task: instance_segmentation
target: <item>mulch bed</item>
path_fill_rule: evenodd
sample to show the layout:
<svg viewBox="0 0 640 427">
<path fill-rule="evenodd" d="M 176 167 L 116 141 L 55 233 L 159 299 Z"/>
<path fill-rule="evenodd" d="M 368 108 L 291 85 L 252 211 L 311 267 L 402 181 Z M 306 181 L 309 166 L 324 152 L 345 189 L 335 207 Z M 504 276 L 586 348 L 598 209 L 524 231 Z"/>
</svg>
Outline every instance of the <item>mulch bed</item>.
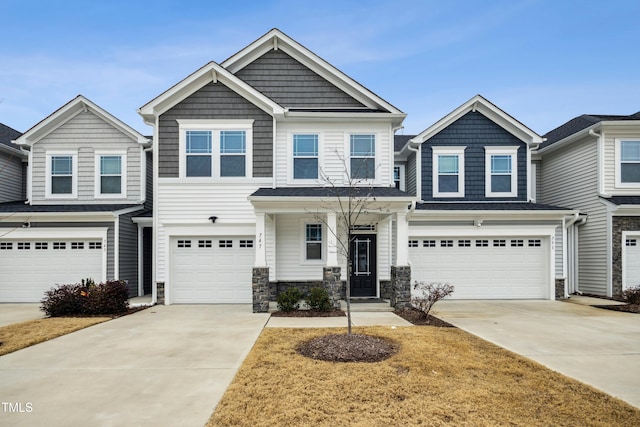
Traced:
<svg viewBox="0 0 640 427">
<path fill-rule="evenodd" d="M 333 362 L 365 362 L 370 363 L 382 361 L 387 359 L 399 351 L 399 346 L 397 343 L 388 341 L 378 337 L 361 334 L 329 334 L 312 339 L 303 343 L 298 346 L 297 351 L 304 356 L 317 360 Z"/>
<path fill-rule="evenodd" d="M 341 310 L 337 309 L 329 311 L 307 310 L 296 310 L 288 312 L 278 311 L 271 313 L 271 317 L 343 317 L 347 314 Z"/>
<path fill-rule="evenodd" d="M 394 313 L 408 321 L 414 325 L 423 326 L 446 327 L 456 327 L 449 323 L 429 314 L 426 318 L 422 312 L 413 308 L 407 308 L 405 309 L 395 310 Z"/>
<path fill-rule="evenodd" d="M 616 311 L 632 313 L 636 313 L 636 314 L 640 313 L 640 305 L 638 304 L 627 304 L 625 305 L 593 305 L 593 307 L 598 308 Z"/>
</svg>

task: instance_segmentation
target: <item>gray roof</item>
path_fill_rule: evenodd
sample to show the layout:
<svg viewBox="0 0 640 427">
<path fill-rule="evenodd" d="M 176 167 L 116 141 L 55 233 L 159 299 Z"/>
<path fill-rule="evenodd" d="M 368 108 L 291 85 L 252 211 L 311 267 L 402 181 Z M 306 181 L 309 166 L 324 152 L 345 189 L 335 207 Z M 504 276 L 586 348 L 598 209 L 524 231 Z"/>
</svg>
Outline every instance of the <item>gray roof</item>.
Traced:
<svg viewBox="0 0 640 427">
<path fill-rule="evenodd" d="M 560 126 L 552 130 L 543 136 L 547 140 L 541 144 L 539 148 L 544 148 L 552 144 L 578 132 L 602 121 L 617 121 L 640 120 L 640 112 L 629 115 L 597 115 L 585 114 L 572 119 Z"/>
<path fill-rule="evenodd" d="M 437 203 L 419 203 L 415 206 L 417 210 L 457 211 L 477 211 L 481 210 L 502 211 L 531 211 L 554 210 L 569 210 L 571 209 L 556 206 L 525 202 L 490 202 L 484 203 L 462 202 L 439 202 Z"/>
<path fill-rule="evenodd" d="M 14 129 L 1 123 L 0 124 L 0 144 L 4 144 L 19 151 L 20 147 L 10 142 L 21 136 L 23 134 Z"/>
<path fill-rule="evenodd" d="M 615 196 L 608 198 L 604 198 L 604 200 L 606 200 L 617 205 L 640 205 L 640 196 Z"/>
<path fill-rule="evenodd" d="M 313 187 L 294 187 L 272 188 L 260 188 L 250 196 L 253 197 L 312 197 L 323 198 L 340 196 L 344 197 L 351 194 L 355 197 L 388 197 L 409 198 L 413 197 L 405 192 L 392 187 L 324 187 L 317 186 Z"/>
<path fill-rule="evenodd" d="M 14 202 L 0 203 L 0 212 L 23 213 L 55 213 L 60 212 L 64 213 L 79 212 L 111 212 L 134 207 L 138 207 L 142 208 L 144 206 L 137 204 L 92 204 L 72 205 L 68 204 L 50 205 L 30 205 L 23 202 Z"/>
<path fill-rule="evenodd" d="M 410 139 L 416 136 L 417 135 L 394 135 L 394 151 L 396 152 L 400 152 L 405 146 Z"/>
<path fill-rule="evenodd" d="M 144 217 L 149 218 L 153 217 L 153 212 L 151 209 L 147 209 L 141 212 L 137 213 L 136 213 L 135 217 L 137 218 Z"/>
</svg>

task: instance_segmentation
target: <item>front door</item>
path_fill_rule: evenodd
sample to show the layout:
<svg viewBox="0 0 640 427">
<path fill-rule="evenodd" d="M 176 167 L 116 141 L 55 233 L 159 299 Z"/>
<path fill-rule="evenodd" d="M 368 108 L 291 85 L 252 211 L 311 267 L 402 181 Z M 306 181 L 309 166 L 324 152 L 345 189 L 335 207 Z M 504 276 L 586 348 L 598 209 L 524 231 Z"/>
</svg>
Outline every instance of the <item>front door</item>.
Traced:
<svg viewBox="0 0 640 427">
<path fill-rule="evenodd" d="M 354 236 L 351 245 L 351 259 L 353 264 L 351 278 L 350 277 L 351 287 L 351 297 L 376 297 L 376 234 L 359 234 Z"/>
</svg>

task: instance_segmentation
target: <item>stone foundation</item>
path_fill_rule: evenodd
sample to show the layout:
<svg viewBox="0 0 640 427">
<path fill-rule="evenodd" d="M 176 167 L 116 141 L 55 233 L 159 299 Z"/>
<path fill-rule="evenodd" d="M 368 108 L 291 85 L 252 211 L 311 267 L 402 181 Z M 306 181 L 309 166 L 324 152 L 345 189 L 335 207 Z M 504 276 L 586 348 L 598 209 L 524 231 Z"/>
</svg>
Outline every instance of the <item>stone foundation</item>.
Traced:
<svg viewBox="0 0 640 427">
<path fill-rule="evenodd" d="M 327 291 L 332 307 L 338 309 L 340 308 L 340 301 L 342 298 L 344 286 L 341 280 L 341 267 L 323 267 L 323 288 Z"/>
<path fill-rule="evenodd" d="M 565 279 L 561 278 L 557 278 L 559 279 L 555 279 L 555 296 L 556 300 L 559 300 L 566 299 L 565 294 Z"/>
<path fill-rule="evenodd" d="M 411 295 L 411 266 L 391 266 L 391 285 L 392 289 L 390 301 L 391 306 L 397 309 L 401 309 L 410 307 Z"/>
<path fill-rule="evenodd" d="M 164 305 L 165 303 L 165 282 L 156 282 L 156 296 L 157 296 L 156 300 L 156 304 L 160 305 Z"/>
<path fill-rule="evenodd" d="M 269 282 L 269 267 L 253 267 L 252 283 L 253 303 L 253 313 L 264 313 L 268 312 L 269 306 L 270 285 Z"/>
<path fill-rule="evenodd" d="M 392 291 L 392 285 L 390 280 L 380 280 L 380 297 L 383 299 L 389 300 L 391 299 Z"/>
</svg>

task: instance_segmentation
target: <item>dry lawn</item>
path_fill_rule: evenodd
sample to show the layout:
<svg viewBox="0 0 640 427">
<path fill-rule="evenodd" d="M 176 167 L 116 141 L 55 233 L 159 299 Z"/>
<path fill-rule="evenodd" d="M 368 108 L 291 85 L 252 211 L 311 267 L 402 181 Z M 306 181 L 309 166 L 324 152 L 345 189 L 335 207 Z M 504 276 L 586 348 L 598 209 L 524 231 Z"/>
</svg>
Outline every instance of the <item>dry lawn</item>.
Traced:
<svg viewBox="0 0 640 427">
<path fill-rule="evenodd" d="M 9 353 L 85 328 L 111 319 L 111 317 L 91 317 L 89 318 L 61 317 L 55 318 L 48 318 L 29 321 L 8 325 L 0 328 L 0 356 Z"/>
<path fill-rule="evenodd" d="M 380 426 L 403 425 L 446 426 L 640 426 L 640 410 L 619 400 L 457 329 L 426 327 L 371 327 L 354 328 L 354 332 L 365 333 L 393 340 L 401 344 L 400 352 L 385 361 L 376 363 L 335 363 L 312 360 L 297 354 L 295 348 L 301 342 L 324 334 L 335 333 L 335 329 L 265 329 L 209 420 L 208 426 Z"/>
</svg>

